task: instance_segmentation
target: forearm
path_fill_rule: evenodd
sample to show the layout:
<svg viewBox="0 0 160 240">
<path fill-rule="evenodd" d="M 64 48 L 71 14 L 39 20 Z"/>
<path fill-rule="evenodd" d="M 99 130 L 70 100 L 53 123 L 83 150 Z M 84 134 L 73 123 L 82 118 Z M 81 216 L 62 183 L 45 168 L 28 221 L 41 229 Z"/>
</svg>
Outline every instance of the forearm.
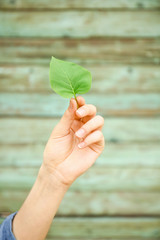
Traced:
<svg viewBox="0 0 160 240">
<path fill-rule="evenodd" d="M 43 167 L 41 167 L 36 180 L 27 198 L 15 217 L 13 221 L 13 232 L 17 240 L 44 240 L 47 234 L 53 219 L 64 196 L 68 188 L 69 187 L 60 183 L 55 176 L 47 176 Z"/>
</svg>

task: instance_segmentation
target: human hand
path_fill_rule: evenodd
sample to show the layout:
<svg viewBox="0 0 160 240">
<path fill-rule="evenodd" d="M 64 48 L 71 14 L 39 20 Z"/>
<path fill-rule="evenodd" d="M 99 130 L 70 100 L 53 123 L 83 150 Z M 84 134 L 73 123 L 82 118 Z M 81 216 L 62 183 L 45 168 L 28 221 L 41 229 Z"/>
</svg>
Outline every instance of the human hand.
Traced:
<svg viewBox="0 0 160 240">
<path fill-rule="evenodd" d="M 85 104 L 84 98 L 78 95 L 77 99 L 79 107 L 77 111 L 77 104 L 74 98 L 70 99 L 70 104 L 68 108 L 59 122 L 53 130 L 44 150 L 44 157 L 42 167 L 46 173 L 57 178 L 60 183 L 70 186 L 77 177 L 84 173 L 87 169 L 91 167 L 102 152 L 105 144 L 104 137 L 101 131 L 104 124 L 104 119 L 100 115 L 96 115 L 96 106 L 89 104 Z"/>
</svg>

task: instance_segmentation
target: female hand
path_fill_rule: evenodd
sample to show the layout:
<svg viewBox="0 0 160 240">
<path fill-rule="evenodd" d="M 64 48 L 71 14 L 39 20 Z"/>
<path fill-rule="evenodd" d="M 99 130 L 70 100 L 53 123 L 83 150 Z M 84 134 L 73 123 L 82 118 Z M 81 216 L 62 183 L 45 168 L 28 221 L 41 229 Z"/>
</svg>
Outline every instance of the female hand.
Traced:
<svg viewBox="0 0 160 240">
<path fill-rule="evenodd" d="M 104 124 L 104 120 L 102 116 L 96 115 L 96 106 L 89 104 L 85 104 L 84 98 L 78 95 L 77 100 L 79 107 L 77 111 L 77 104 L 74 98 L 70 99 L 70 104 L 68 108 L 65 112 L 59 123 L 54 128 L 48 141 L 44 151 L 44 158 L 42 166 L 46 173 L 52 176 L 65 185 L 70 186 L 75 179 L 86 171 L 90 167 L 91 167 L 103 150 L 105 144 L 104 137 L 101 131 Z"/>
</svg>

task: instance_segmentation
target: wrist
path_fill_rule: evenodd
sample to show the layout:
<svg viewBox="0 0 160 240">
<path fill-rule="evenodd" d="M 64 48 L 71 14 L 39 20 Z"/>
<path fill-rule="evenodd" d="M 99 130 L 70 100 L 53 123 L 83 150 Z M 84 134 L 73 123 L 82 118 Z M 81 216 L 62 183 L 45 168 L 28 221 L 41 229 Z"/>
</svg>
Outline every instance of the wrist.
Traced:
<svg viewBox="0 0 160 240">
<path fill-rule="evenodd" d="M 48 171 L 45 165 L 43 163 L 40 168 L 38 173 L 38 177 L 39 181 L 46 185 L 49 189 L 53 190 L 54 189 L 62 189 L 62 191 L 66 192 L 70 186 L 70 184 L 68 184 L 63 181 L 63 177 L 59 175 L 59 173 L 55 170 L 52 171 L 52 173 Z"/>
</svg>

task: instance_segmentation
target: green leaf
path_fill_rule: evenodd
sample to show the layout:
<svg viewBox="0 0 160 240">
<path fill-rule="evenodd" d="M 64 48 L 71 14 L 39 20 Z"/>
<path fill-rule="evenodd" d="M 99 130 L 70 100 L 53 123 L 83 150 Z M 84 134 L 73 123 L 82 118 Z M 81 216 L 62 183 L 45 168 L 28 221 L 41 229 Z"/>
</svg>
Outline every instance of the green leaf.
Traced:
<svg viewBox="0 0 160 240">
<path fill-rule="evenodd" d="M 60 60 L 55 58 L 56 57 L 52 57 L 50 64 L 50 75 L 49 73 L 50 82 L 51 86 L 54 91 L 60 95 L 65 98 L 70 98 L 74 96 L 76 100 L 76 94 L 82 94 L 87 92 L 90 90 L 91 86 L 92 79 L 91 74 L 88 70 L 74 63 Z"/>
</svg>

